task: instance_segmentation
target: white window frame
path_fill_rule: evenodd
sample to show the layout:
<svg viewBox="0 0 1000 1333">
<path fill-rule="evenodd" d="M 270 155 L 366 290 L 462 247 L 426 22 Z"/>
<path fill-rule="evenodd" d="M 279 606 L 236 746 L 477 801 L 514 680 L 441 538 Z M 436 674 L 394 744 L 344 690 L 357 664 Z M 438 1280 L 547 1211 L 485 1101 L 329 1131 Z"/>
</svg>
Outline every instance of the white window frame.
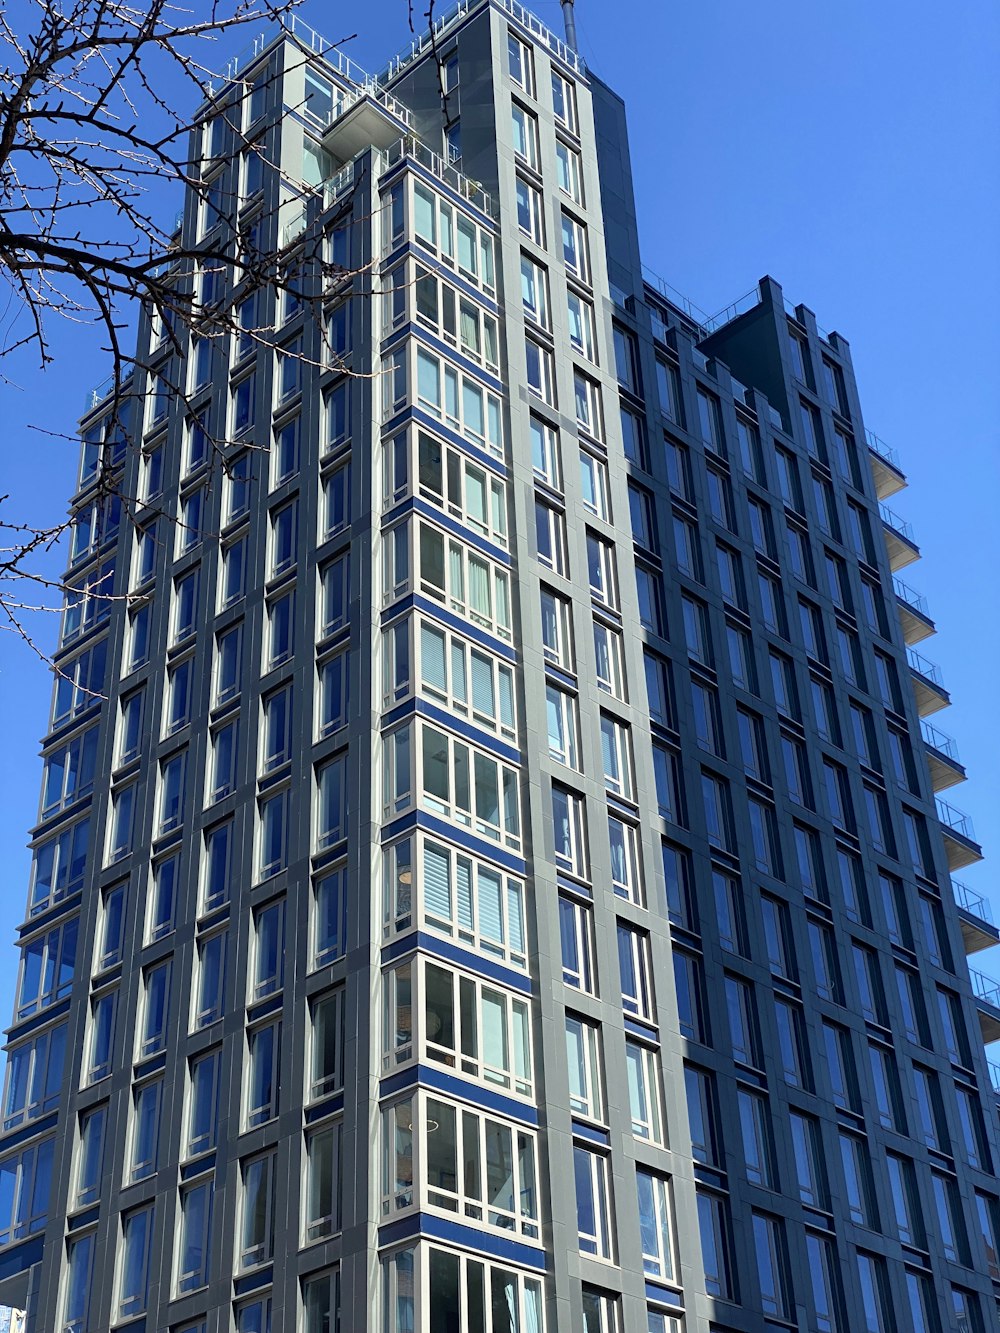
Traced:
<svg viewBox="0 0 1000 1333">
<path fill-rule="evenodd" d="M 572 620 L 573 606 L 569 600 L 542 584 L 540 591 L 543 645 L 545 659 L 569 673 L 575 674 L 575 659 Z M 552 628 L 552 642 L 545 642 L 547 624 Z M 546 602 L 551 603 L 551 610 L 547 609 Z"/>
<path fill-rule="evenodd" d="M 418 955 L 385 974 L 382 1068 L 386 1076 L 411 1062 L 434 1063 L 492 1089 L 502 1089 L 506 1094 L 531 1099 L 534 1089 L 531 1034 L 532 1008 L 528 998 L 445 964 L 442 960 Z"/>
<path fill-rule="evenodd" d="M 487 1230 L 538 1242 L 540 1231 L 536 1133 L 497 1116 L 424 1090 L 383 1110 L 383 1141 L 382 1218 L 391 1218 L 419 1209 L 465 1219 Z M 448 1118 L 454 1126 L 454 1160 L 457 1170 L 448 1174 L 455 1184 L 450 1188 L 442 1182 L 431 1183 L 429 1176 L 434 1150 L 445 1139 L 433 1140 Z M 490 1146 L 500 1144 L 506 1139 L 508 1151 L 501 1157 L 510 1174 L 501 1181 L 494 1181 L 508 1195 L 489 1197 Z"/>
<path fill-rule="evenodd" d="M 599 1025 L 568 1011 L 565 1018 L 567 1058 L 569 1070 L 570 1108 L 574 1115 L 601 1123 L 605 1121 L 606 1111 L 601 1063 L 601 1030 Z"/>
<path fill-rule="evenodd" d="M 626 1062 L 632 1130 L 633 1136 L 661 1146 L 665 1146 L 660 1053 L 656 1048 L 630 1038 L 626 1038 Z"/>
<path fill-rule="evenodd" d="M 548 750 L 550 757 L 572 769 L 580 770 L 580 756 L 578 703 L 576 695 L 551 682 L 546 682 L 546 707 Z"/>
<path fill-rule="evenodd" d="M 415 922 L 434 933 L 455 940 L 459 946 L 517 970 L 527 969 L 527 953 L 525 889 L 522 881 L 477 857 L 421 834 L 392 843 L 384 852 L 383 938 L 388 939 L 410 932 Z M 438 881 L 432 897 L 427 872 L 432 865 Z"/>
</svg>

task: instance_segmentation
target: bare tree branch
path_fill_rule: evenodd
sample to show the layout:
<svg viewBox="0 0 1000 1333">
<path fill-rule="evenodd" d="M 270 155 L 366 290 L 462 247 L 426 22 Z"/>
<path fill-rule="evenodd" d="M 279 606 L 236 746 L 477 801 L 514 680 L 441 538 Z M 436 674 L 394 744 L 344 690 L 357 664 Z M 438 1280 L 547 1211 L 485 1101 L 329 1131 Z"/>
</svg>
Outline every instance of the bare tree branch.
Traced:
<svg viewBox="0 0 1000 1333">
<path fill-rule="evenodd" d="M 261 138 L 247 138 L 235 111 L 249 90 L 216 74 L 239 29 L 286 28 L 302 0 L 219 0 L 189 10 L 167 0 L 135 6 L 124 0 L 66 0 L 25 6 L 37 16 L 32 32 L 18 31 L 10 12 L 0 12 L 0 42 L 6 57 L 0 76 L 0 288 L 0 361 L 31 348 L 43 370 L 53 365 L 52 321 L 69 321 L 96 332 L 112 366 L 107 438 L 113 443 L 126 430 L 129 411 L 142 407 L 148 376 L 158 376 L 173 407 L 191 417 L 199 410 L 188 389 L 190 349 L 195 339 L 273 347 L 276 321 L 245 314 L 264 290 L 297 299 L 320 330 L 321 362 L 357 374 L 348 364 L 339 364 L 326 333 L 327 308 L 358 279 L 364 295 L 375 295 L 367 268 L 355 271 L 328 262 L 319 239 L 261 246 L 240 222 L 240 199 L 217 192 L 215 163 L 254 156 L 265 169 L 278 170 Z M 40 651 L 23 618 L 34 611 L 33 601 L 17 592 L 20 581 L 56 598 L 113 600 L 105 578 L 83 586 L 73 572 L 59 580 L 38 571 L 37 562 L 70 532 L 76 518 L 33 525 L 8 519 L 10 496 L 0 502 L 0 625 Z M 134 523 L 140 502 L 122 493 L 122 469 L 110 443 L 102 447 L 92 505 L 97 525 L 113 501 L 122 520 Z M 140 307 L 161 331 L 154 357 L 134 352 L 133 320 Z M 169 205 L 182 196 L 219 225 L 177 231 Z M 220 123 L 223 154 L 214 161 L 202 151 L 202 129 L 215 120 Z M 207 435 L 220 470 L 227 469 L 225 426 Z M 305 200 L 316 191 L 304 182 L 292 183 Z M 185 526 L 175 513 L 163 514 L 170 525 Z M 196 125 L 184 107 L 202 108 Z"/>
</svg>

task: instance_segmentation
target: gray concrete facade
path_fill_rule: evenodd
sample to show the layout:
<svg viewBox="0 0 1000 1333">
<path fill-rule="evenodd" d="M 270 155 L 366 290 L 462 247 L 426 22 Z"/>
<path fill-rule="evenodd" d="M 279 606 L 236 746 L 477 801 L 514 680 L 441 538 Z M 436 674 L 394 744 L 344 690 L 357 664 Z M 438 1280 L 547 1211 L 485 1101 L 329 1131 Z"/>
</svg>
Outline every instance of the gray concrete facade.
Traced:
<svg viewBox="0 0 1000 1333">
<path fill-rule="evenodd" d="M 894 574 L 919 552 L 882 500 L 906 482 L 895 459 L 865 430 L 847 343 L 764 277 L 751 299 L 709 323 L 642 271 L 623 103 L 515 0 L 466 0 L 372 81 L 301 28 L 258 49 L 194 132 L 219 218 L 192 194 L 181 225 L 186 244 L 237 229 L 302 275 L 303 304 L 261 293 L 242 336 L 180 351 L 143 319 L 127 445 L 106 432 L 107 398 L 85 416 L 81 480 L 75 541 L 56 686 L 0 1132 L 0 1302 L 28 1310 L 29 1330 L 269 1333 L 642 1333 L 990 1329 L 997 1325 L 1000 1135 L 984 1041 L 1000 1035 L 1000 1015 L 974 993 L 965 956 L 1000 940 L 974 897 L 956 898 L 950 873 L 982 855 L 969 830 L 935 795 L 965 772 L 924 716 L 948 701 L 943 684 L 914 648 L 934 622 Z M 120 489 L 134 517 L 107 510 L 106 494 Z M 185 378 L 185 401 L 155 388 Z"/>
</svg>

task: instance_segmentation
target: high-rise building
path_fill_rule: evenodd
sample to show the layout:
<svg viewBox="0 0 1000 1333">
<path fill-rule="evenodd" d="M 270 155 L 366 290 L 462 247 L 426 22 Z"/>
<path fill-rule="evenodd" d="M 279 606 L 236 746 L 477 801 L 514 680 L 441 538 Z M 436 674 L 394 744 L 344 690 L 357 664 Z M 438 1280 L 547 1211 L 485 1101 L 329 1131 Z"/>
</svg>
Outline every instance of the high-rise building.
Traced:
<svg viewBox="0 0 1000 1333">
<path fill-rule="evenodd" d="M 239 305 L 235 335 L 188 340 L 143 317 L 125 432 L 99 394 L 87 416 L 61 642 L 0 1127 L 0 1303 L 27 1311 L 29 1331 L 212 1333 L 678 1333 L 799 1329 L 822 1333 L 984 1333 L 997 1325 L 1000 1284 L 1000 1136 L 984 1042 L 1000 1036 L 1000 994 L 973 988 L 965 955 L 999 942 L 983 903 L 949 877 L 981 854 L 964 820 L 936 795 L 965 775 L 951 743 L 924 719 L 949 701 L 938 672 L 915 647 L 934 627 L 922 600 L 895 576 L 918 553 L 909 529 L 882 502 L 905 484 L 896 456 L 864 429 L 847 343 L 765 277 L 751 299 L 710 322 L 642 273 L 622 103 L 516 0 L 466 0 L 373 80 L 301 26 L 257 46 L 204 111 L 193 139 L 205 186 L 185 201 L 185 249 L 227 236 L 281 257 L 296 281 L 242 300 L 212 267 L 176 277 L 198 302 Z"/>
</svg>

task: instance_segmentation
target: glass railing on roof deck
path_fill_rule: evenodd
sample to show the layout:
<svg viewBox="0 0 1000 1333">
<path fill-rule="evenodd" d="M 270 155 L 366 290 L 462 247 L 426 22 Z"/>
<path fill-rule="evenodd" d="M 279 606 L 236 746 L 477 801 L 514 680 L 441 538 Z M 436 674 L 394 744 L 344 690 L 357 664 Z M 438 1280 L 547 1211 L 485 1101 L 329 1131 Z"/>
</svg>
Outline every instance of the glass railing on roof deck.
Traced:
<svg viewBox="0 0 1000 1333">
<path fill-rule="evenodd" d="M 915 544 L 912 525 L 898 515 L 882 502 L 879 502 L 879 513 L 883 522 L 895 532 L 908 541 Z"/>
<path fill-rule="evenodd" d="M 708 333 L 712 333 L 742 314 L 760 304 L 760 296 L 759 285 L 753 288 L 715 314 L 707 317 L 703 322 Z"/>
<path fill-rule="evenodd" d="M 929 608 L 925 597 L 894 576 L 892 581 L 895 595 L 908 606 L 919 614 L 929 619 Z"/>
<path fill-rule="evenodd" d="M 643 264 L 642 269 L 643 278 L 673 305 L 682 311 L 690 320 L 704 330 L 710 316 L 682 293 L 673 287 L 647 265 Z"/>
<path fill-rule="evenodd" d="M 867 445 L 870 450 L 889 463 L 899 471 L 901 471 L 900 457 L 897 451 L 883 441 L 872 431 L 867 428 L 865 432 Z"/>
<path fill-rule="evenodd" d="M 935 802 L 938 818 L 942 824 L 952 831 L 971 841 L 975 842 L 975 836 L 971 818 L 937 796 Z"/>
<path fill-rule="evenodd" d="M 489 193 L 484 190 L 479 183 L 467 177 L 446 162 L 412 135 L 403 137 L 381 153 L 382 165 L 380 174 L 407 156 L 411 157 L 437 177 L 457 191 L 463 198 L 489 216 L 497 217 L 496 206 Z"/>
<path fill-rule="evenodd" d="M 87 392 L 85 402 L 85 414 L 91 411 L 112 394 L 116 387 L 116 383 L 125 384 L 131 375 L 131 369 L 124 369 L 120 379 L 117 383 L 114 372 L 104 380 Z"/>
<path fill-rule="evenodd" d="M 928 659 L 911 647 L 907 646 L 907 661 L 912 670 L 944 689 L 944 681 L 943 674 L 939 666 Z"/>
<path fill-rule="evenodd" d="M 992 925 L 993 919 L 990 905 L 984 897 L 975 893 L 964 884 L 951 878 L 951 883 L 954 897 L 958 906 L 976 916 L 980 919 Z"/>
<path fill-rule="evenodd" d="M 394 77 L 410 63 L 432 49 L 450 27 L 482 4 L 485 0 L 461 0 L 434 20 L 430 29 L 412 40 L 410 44 L 397 53 L 375 77 L 377 84 L 383 85 Z M 537 40 L 582 77 L 586 76 L 586 66 L 581 56 L 570 48 L 517 0 L 490 0 L 496 7 L 509 14 Z"/>
<path fill-rule="evenodd" d="M 229 61 L 218 80 L 214 80 L 209 87 L 213 93 L 234 80 L 245 69 L 281 34 L 295 39 L 312 53 L 319 56 L 351 83 L 357 85 L 370 82 L 367 72 L 339 50 L 338 46 L 326 39 L 294 12 L 279 24 L 275 24 L 264 30 L 241 52 Z"/>
</svg>

